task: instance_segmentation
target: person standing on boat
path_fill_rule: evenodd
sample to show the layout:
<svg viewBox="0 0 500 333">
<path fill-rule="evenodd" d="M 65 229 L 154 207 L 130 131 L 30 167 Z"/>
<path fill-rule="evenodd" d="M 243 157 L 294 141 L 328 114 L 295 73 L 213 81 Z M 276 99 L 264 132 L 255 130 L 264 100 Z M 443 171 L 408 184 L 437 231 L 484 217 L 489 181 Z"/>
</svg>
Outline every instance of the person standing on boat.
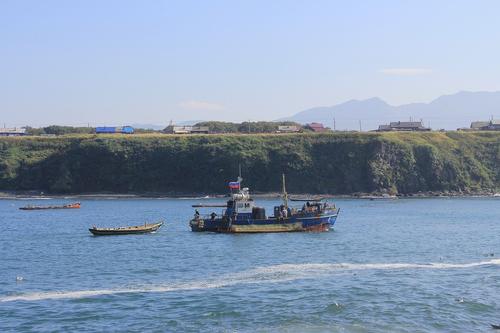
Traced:
<svg viewBox="0 0 500 333">
<path fill-rule="evenodd" d="M 286 208 L 287 207 L 283 207 L 282 212 L 282 216 L 284 219 L 288 217 L 288 212 Z"/>
</svg>

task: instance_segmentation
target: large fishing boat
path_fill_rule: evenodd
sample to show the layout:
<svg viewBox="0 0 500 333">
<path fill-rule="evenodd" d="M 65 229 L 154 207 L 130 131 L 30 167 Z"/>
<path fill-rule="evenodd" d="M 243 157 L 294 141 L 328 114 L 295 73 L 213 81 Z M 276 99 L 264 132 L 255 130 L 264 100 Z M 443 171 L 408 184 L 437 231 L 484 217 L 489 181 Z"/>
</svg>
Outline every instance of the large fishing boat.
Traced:
<svg viewBox="0 0 500 333">
<path fill-rule="evenodd" d="M 190 222 L 191 230 L 197 232 L 206 231 L 230 233 L 254 233 L 273 232 L 328 231 L 334 225 L 340 210 L 322 199 L 299 199 L 291 200 L 303 203 L 302 207 L 290 207 L 285 185 L 285 178 L 283 174 L 283 204 L 274 207 L 272 216 L 266 216 L 265 208 L 256 206 L 253 200 L 250 196 L 248 188 L 241 188 L 242 177 L 238 177 L 238 181 L 229 183 L 231 194 L 230 198 L 225 205 L 192 205 L 196 209 L 194 217 Z M 219 207 L 224 209 L 220 214 L 213 212 L 208 215 L 202 216 L 197 209 L 203 207 Z"/>
</svg>

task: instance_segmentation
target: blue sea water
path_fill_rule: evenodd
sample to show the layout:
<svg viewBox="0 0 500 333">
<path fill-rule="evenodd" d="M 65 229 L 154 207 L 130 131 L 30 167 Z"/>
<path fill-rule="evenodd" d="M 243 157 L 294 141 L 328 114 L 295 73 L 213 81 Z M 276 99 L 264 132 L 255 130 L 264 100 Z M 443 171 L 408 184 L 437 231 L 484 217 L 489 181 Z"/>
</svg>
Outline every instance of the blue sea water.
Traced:
<svg viewBox="0 0 500 333">
<path fill-rule="evenodd" d="M 200 201 L 214 203 L 221 200 L 165 199 L 116 199 L 82 200 L 82 208 L 78 210 L 22 211 L 17 209 L 27 204 L 56 204 L 72 200 L 0 200 L 0 332 L 324 332 L 491 332 L 490 323 L 500 323 L 500 200 L 492 198 L 364 200 L 336 200 L 341 212 L 333 231 L 325 233 L 295 233 L 240 235 L 189 232 L 188 221 L 193 213 L 191 205 Z M 91 225 L 116 226 L 156 221 L 162 219 L 167 223 L 156 234 L 101 237 L 92 236 L 87 230 Z M 260 201 L 269 211 L 278 200 L 264 199 Z"/>
</svg>

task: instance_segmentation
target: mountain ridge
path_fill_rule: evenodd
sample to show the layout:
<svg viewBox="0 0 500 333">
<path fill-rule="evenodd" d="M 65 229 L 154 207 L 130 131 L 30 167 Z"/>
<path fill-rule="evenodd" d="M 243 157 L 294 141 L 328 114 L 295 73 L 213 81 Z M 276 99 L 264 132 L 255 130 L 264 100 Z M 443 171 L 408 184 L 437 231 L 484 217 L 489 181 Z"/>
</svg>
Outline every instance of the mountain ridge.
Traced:
<svg viewBox="0 0 500 333">
<path fill-rule="evenodd" d="M 485 120 L 495 117 L 500 118 L 500 91 L 460 91 L 453 94 L 442 95 L 427 103 L 423 102 L 417 102 L 398 105 L 391 105 L 379 97 L 373 97 L 361 100 L 352 99 L 332 106 L 323 106 L 315 107 L 301 111 L 292 116 L 279 119 L 280 121 L 287 120 L 301 123 L 320 122 L 327 126 L 332 127 L 335 120 L 337 130 L 348 130 L 359 129 L 360 121 L 363 130 L 372 130 L 383 124 L 393 121 L 422 120 L 426 126 L 430 126 L 436 129 L 443 129 L 452 130 L 469 126 L 472 121 Z"/>
</svg>

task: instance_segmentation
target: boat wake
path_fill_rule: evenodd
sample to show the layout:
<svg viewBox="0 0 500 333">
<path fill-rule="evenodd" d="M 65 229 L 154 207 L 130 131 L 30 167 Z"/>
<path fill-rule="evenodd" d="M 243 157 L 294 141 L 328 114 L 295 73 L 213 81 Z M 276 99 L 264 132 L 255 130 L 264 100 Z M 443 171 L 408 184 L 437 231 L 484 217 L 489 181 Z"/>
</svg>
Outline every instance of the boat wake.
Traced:
<svg viewBox="0 0 500 333">
<path fill-rule="evenodd" d="M 318 264 L 284 264 L 261 267 L 240 272 L 200 281 L 133 287 L 128 288 L 70 291 L 60 291 L 38 292 L 4 296 L 0 296 L 0 302 L 25 301 L 31 301 L 86 298 L 101 296 L 134 293 L 158 293 L 213 289 L 243 284 L 255 284 L 283 282 L 317 277 L 336 273 L 363 270 L 394 270 L 417 269 L 461 269 L 485 266 L 500 266 L 500 259 L 468 263 L 430 263 L 426 264 L 406 263 L 370 263 L 366 264 L 348 263 Z"/>
</svg>

